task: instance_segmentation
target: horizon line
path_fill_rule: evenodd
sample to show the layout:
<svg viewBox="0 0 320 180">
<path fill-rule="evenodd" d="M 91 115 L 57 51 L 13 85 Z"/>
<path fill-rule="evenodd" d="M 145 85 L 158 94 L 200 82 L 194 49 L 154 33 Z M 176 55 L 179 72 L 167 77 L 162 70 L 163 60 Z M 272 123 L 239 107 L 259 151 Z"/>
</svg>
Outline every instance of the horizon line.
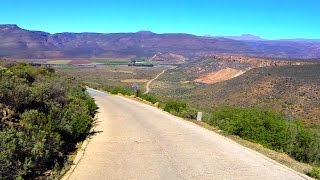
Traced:
<svg viewBox="0 0 320 180">
<path fill-rule="evenodd" d="M 320 38 L 305 38 L 301 37 L 287 38 L 264 38 L 263 36 L 255 34 L 248 33 L 244 33 L 235 35 L 224 35 L 200 34 L 184 32 L 158 32 L 150 30 L 146 30 L 142 29 L 137 31 L 124 31 L 112 32 L 92 31 L 68 31 L 52 32 L 43 30 L 39 30 L 26 28 L 17 24 L 14 24 L 6 23 L 4 24 L 0 24 L 0 26 L 15 26 L 21 29 L 29 31 L 42 32 L 47 33 L 52 35 L 57 34 L 70 33 L 79 34 L 83 33 L 102 34 L 119 34 L 124 33 L 122 34 L 137 33 L 141 33 L 146 32 L 144 33 L 160 34 L 158 35 L 165 34 L 181 34 L 192 35 L 201 37 L 214 38 L 227 38 L 225 39 L 240 38 L 246 36 L 251 36 L 259 39 L 254 40 L 247 40 L 248 41 L 287 41 L 285 40 L 292 41 L 304 41 L 302 40 L 309 41 L 320 41 Z M 241 41 L 241 40 L 239 40 L 237 41 Z"/>
</svg>

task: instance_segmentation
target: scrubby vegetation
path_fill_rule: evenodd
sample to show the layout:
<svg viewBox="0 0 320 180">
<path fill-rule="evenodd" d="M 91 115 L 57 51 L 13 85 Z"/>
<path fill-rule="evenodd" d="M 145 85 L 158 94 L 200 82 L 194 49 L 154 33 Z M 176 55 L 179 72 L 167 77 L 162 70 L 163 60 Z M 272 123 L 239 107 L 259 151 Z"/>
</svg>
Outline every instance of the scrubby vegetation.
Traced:
<svg viewBox="0 0 320 180">
<path fill-rule="evenodd" d="M 67 159 L 67 155 L 74 150 L 76 144 L 87 136 L 91 127 L 97 107 L 92 98 L 86 93 L 85 88 L 71 78 L 64 76 L 60 76 L 56 75 L 53 69 L 41 67 L 36 68 L 25 64 L 11 65 L 6 68 L 0 67 L 0 179 L 32 179 L 38 177 L 51 175 L 62 168 Z"/>
<path fill-rule="evenodd" d="M 146 94 L 138 93 L 138 97 L 139 97 L 145 100 L 154 104 L 157 102 L 159 102 L 159 99 L 156 97 L 152 95 Z"/>
<path fill-rule="evenodd" d="M 308 173 L 309 176 L 315 178 L 316 179 L 320 179 L 320 168 L 314 168 L 311 170 L 312 171 Z"/>
<path fill-rule="evenodd" d="M 299 117 L 307 126 L 312 125 L 320 125 L 320 113 L 319 109 L 320 105 L 320 83 L 319 79 L 320 75 L 320 64 L 313 65 L 290 66 L 274 67 L 269 67 L 253 69 L 240 76 L 228 81 L 196 88 L 186 92 L 184 97 L 180 97 L 189 103 L 211 107 L 225 105 L 248 107 L 254 106 L 264 109 L 272 109 L 282 113 L 292 119 Z"/>
<path fill-rule="evenodd" d="M 279 151 L 284 151 L 298 160 L 304 162 L 316 165 L 320 165 L 320 138 L 311 130 L 306 128 L 300 121 L 294 120 L 286 120 L 283 115 L 272 111 L 265 111 L 254 108 L 221 107 L 216 109 L 212 112 L 212 116 L 205 121 L 209 124 L 217 126 L 226 132 L 232 134 L 237 135 L 243 138 L 260 144 L 266 147 Z"/>
<path fill-rule="evenodd" d="M 190 106 L 185 102 L 177 100 L 167 100 L 169 101 L 164 101 L 162 107 L 163 105 L 163 110 L 175 115 L 178 116 L 185 118 L 192 119 L 196 119 L 197 114 L 197 110 L 194 108 Z"/>
<path fill-rule="evenodd" d="M 121 87 L 114 87 L 110 88 L 109 91 L 108 89 L 104 89 L 106 90 L 110 92 L 112 94 L 119 94 L 128 95 L 132 95 L 130 94 L 134 93 L 129 90 L 125 88 Z"/>
<path fill-rule="evenodd" d="M 187 106 L 187 104 L 185 102 L 173 100 L 169 100 L 169 101 L 165 103 L 165 105 L 164 110 L 168 112 L 176 113 L 180 113 L 186 110 Z"/>
</svg>

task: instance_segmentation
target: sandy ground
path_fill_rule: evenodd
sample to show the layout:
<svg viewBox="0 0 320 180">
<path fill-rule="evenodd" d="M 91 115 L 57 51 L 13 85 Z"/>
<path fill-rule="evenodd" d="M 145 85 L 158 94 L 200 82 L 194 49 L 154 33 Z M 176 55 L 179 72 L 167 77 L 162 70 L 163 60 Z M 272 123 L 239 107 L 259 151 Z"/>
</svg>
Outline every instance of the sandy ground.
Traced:
<svg viewBox="0 0 320 180">
<path fill-rule="evenodd" d="M 96 133 L 78 154 L 76 164 L 63 179 L 82 179 L 86 180 L 105 179 L 143 179 L 147 180 L 154 179 L 245 179 L 309 179 L 304 175 L 300 174 L 254 151 L 244 147 L 222 136 L 184 120 L 171 115 L 156 108 L 151 106 L 127 99 L 123 97 L 105 94 L 101 92 L 89 89 L 90 94 L 96 99 L 99 109 L 97 126 L 95 128 Z"/>
<path fill-rule="evenodd" d="M 239 70 L 230 68 L 226 68 L 218 71 L 209 73 L 206 75 L 195 80 L 195 82 L 200 82 L 208 84 L 211 84 L 219 82 L 228 80 L 238 76 L 244 73 L 244 71 Z"/>
</svg>

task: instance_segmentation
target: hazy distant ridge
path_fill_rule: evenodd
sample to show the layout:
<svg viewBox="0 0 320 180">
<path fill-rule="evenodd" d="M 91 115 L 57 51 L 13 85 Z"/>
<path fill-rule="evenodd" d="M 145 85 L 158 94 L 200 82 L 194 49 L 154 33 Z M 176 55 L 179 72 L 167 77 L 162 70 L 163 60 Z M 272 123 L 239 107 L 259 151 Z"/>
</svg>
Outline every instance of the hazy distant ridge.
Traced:
<svg viewBox="0 0 320 180">
<path fill-rule="evenodd" d="M 272 41 L 264 40 L 257 36 L 251 35 L 243 35 L 239 37 L 230 36 L 228 37 L 210 37 L 179 33 L 163 34 L 156 34 L 149 31 L 142 31 L 135 33 L 113 33 L 109 34 L 97 33 L 60 33 L 54 34 L 38 31 L 31 31 L 22 29 L 16 25 L 0 25 L 0 57 L 25 58 L 78 58 L 101 57 L 115 57 L 152 56 L 158 52 L 179 54 L 185 57 L 190 58 L 206 55 L 219 54 L 253 56 L 281 58 L 320 58 L 320 40 L 282 40 Z"/>
</svg>

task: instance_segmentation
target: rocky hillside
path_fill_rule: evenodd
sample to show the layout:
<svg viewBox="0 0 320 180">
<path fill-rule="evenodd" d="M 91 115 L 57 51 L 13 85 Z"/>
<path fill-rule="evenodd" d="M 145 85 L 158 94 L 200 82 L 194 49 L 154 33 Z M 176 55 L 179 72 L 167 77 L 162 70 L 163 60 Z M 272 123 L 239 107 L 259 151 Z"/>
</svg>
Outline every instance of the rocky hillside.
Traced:
<svg viewBox="0 0 320 180">
<path fill-rule="evenodd" d="M 284 40 L 280 41 L 249 41 L 235 40 L 219 37 L 212 37 L 198 36 L 187 34 L 156 34 L 151 32 L 145 31 L 134 33 L 115 33 L 111 34 L 91 33 L 66 33 L 50 34 L 45 32 L 24 30 L 15 25 L 0 25 L 0 57 L 23 58 L 78 58 L 101 57 L 128 57 L 137 56 L 152 57 L 156 54 L 162 53 L 164 54 L 169 53 L 173 54 L 180 59 L 193 59 L 200 56 L 216 54 L 224 54 L 258 56 L 269 57 L 298 58 L 320 58 L 320 41 L 288 41 Z"/>
<path fill-rule="evenodd" d="M 184 99 L 198 105 L 210 107 L 218 105 L 228 105 L 243 106 L 247 107 L 251 106 L 255 106 L 268 109 L 271 109 L 285 113 L 289 117 L 296 117 L 300 118 L 310 125 L 313 124 L 320 125 L 320 70 L 320 64 L 315 65 L 283 66 L 278 66 L 257 68 L 250 70 L 244 74 L 230 80 L 210 85 L 203 87 L 199 87 L 192 89 L 185 93 Z"/>
<path fill-rule="evenodd" d="M 293 61 L 277 59 L 258 58 L 239 56 L 220 56 L 214 55 L 216 56 L 208 56 L 199 58 L 191 62 L 183 64 L 174 70 L 181 74 L 185 77 L 188 77 L 188 80 L 192 80 L 200 78 L 225 69 L 233 69 L 239 72 L 245 72 L 251 69 L 259 67 L 276 66 L 292 65 L 296 65 L 309 64 L 314 62 L 298 60 Z"/>
</svg>

